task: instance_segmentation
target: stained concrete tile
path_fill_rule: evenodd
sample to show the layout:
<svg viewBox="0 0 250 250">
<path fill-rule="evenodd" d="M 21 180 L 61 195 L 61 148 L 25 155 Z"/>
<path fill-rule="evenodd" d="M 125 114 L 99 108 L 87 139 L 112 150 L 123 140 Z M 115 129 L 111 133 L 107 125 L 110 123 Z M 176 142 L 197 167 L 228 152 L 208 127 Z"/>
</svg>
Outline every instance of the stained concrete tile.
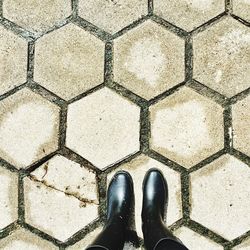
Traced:
<svg viewBox="0 0 250 250">
<path fill-rule="evenodd" d="M 91 0 L 87 1 L 81 0 L 79 2 L 79 15 L 83 18 L 110 33 L 114 33 L 120 30 L 148 13 L 148 4 L 146 0 L 129 0 L 125 1 L 119 0 L 104 0 L 106 1 L 98 0 Z"/>
<path fill-rule="evenodd" d="M 91 162 L 99 168 L 103 169 L 109 165 L 114 163 L 139 150 L 139 119 L 140 111 L 138 106 L 112 91 L 107 88 L 102 88 L 102 89 L 69 105 L 68 112 L 68 120 L 66 141 L 66 145 L 73 150 Z"/>
<path fill-rule="evenodd" d="M 17 220 L 18 216 L 18 175 L 15 173 L 3 168 L 4 167 L 0 166 L 0 219 L 0 229 L 4 228 L 13 222 Z"/>
<path fill-rule="evenodd" d="M 249 114 L 250 106 L 250 96 L 249 96 L 244 99 L 238 102 L 234 105 L 232 107 L 233 130 L 233 147 L 241 151 L 249 156 L 250 156 L 250 147 L 249 143 L 250 139 L 250 112 Z"/>
<path fill-rule="evenodd" d="M 250 67 L 249 68 L 250 60 L 250 30 L 244 25 L 232 18 L 227 17 L 210 27 L 193 38 L 194 62 L 194 78 L 211 88 L 228 97 L 235 95 L 240 92 L 249 87 Z"/>
<path fill-rule="evenodd" d="M 151 137 L 150 142 L 151 148 L 172 160 L 188 168 L 223 148 L 224 144 L 223 115 L 223 110 L 221 106 L 202 96 L 189 88 L 184 87 L 179 91 L 150 107 L 151 127 Z"/>
<path fill-rule="evenodd" d="M 0 249 L 7 250 L 35 250 L 54 250 L 58 249 L 59 250 L 60 249 L 51 243 L 24 229 L 20 228 L 19 228 L 7 237 L 0 240 Z"/>
<path fill-rule="evenodd" d="M 250 22 L 250 1 L 248 0 L 233 0 L 233 13 L 238 16 L 247 21 Z"/>
<path fill-rule="evenodd" d="M 173 1 L 169 0 L 155 0 L 154 3 L 154 7 L 155 13 L 163 18 L 168 21 L 185 30 L 190 31 L 199 26 L 203 24 L 209 20 L 223 12 L 225 9 L 225 4 L 223 0 L 177 0 Z"/>
<path fill-rule="evenodd" d="M 37 0 L 5 0 L 3 3 L 3 13 L 4 17 L 8 19 L 22 27 L 37 34 L 45 31 L 63 22 L 63 20 L 71 14 L 71 5 L 70 1 L 58 0 L 45 0 L 41 1 Z"/>
<path fill-rule="evenodd" d="M 114 41 L 114 80 L 137 94 L 147 99 L 150 99 L 159 94 L 173 87 L 184 80 L 185 76 L 184 63 L 184 40 L 176 35 L 157 24 L 149 20 L 128 32 Z"/>
<path fill-rule="evenodd" d="M 197 250 L 223 250 L 224 248 L 220 245 L 205 237 L 197 233 L 186 227 L 182 226 L 181 228 L 177 229 L 174 233 L 183 243 L 188 249 Z"/>
<path fill-rule="evenodd" d="M 249 166 L 230 155 L 224 155 L 207 166 L 191 174 L 191 219 L 196 221 L 207 227 L 216 233 L 229 240 L 232 240 L 249 230 L 250 226 L 250 215 L 248 211 L 250 201 L 249 196 L 250 192 L 250 188 L 248 184 L 250 180 L 250 171 Z"/>
<path fill-rule="evenodd" d="M 66 240 L 75 233 L 94 220 L 98 217 L 98 200 L 95 174 L 91 172 L 82 166 L 62 156 L 57 155 L 42 165 L 36 170 L 31 173 L 30 177 L 26 177 L 24 181 L 26 216 L 26 221 L 35 227 L 45 232 L 62 241 Z"/>
<path fill-rule="evenodd" d="M 104 43 L 93 35 L 79 27 L 73 24 L 69 24 L 61 28 L 44 36 L 38 40 L 35 52 L 35 64 L 34 79 L 40 84 L 64 99 L 68 100 L 102 83 L 103 82 L 104 68 Z"/>
<path fill-rule="evenodd" d="M 27 69 L 27 43 L 23 38 L 19 37 L 9 30 L 6 29 L 2 26 L 0 26 L 0 63 L 1 61 L 0 68 L 0 83 L 1 81 L 0 90 L 0 95 L 1 95 L 17 86 L 18 86 L 26 81 Z"/>
<path fill-rule="evenodd" d="M 0 156 L 18 168 L 24 168 L 52 152 L 56 150 L 58 146 L 59 112 L 59 107 L 58 107 L 27 88 L 21 90 L 1 101 L 0 106 Z"/>
</svg>

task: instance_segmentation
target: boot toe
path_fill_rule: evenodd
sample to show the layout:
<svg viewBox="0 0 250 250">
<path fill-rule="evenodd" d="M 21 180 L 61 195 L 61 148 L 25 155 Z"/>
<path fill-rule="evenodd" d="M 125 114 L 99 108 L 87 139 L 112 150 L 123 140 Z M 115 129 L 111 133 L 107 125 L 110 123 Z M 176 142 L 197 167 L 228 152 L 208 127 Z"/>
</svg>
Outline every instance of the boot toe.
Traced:
<svg viewBox="0 0 250 250">
<path fill-rule="evenodd" d="M 143 221 L 152 219 L 153 220 L 157 218 L 159 218 L 164 219 L 166 210 L 167 209 L 168 199 L 168 189 L 166 181 L 162 173 L 157 169 L 153 168 L 148 171 L 145 176 L 143 183 L 143 202 L 142 217 Z"/>
<path fill-rule="evenodd" d="M 150 192 L 148 193 L 155 192 L 157 193 L 160 192 L 162 197 L 163 194 L 167 199 L 168 193 L 168 188 L 167 183 L 161 171 L 155 168 L 150 168 L 152 169 L 148 170 L 145 176 L 143 183 L 143 189 L 145 193 Z"/>
<path fill-rule="evenodd" d="M 107 215 L 108 219 L 114 215 L 114 214 L 118 214 L 123 218 L 127 217 L 130 213 L 131 208 L 133 204 L 134 198 L 133 187 L 133 183 L 132 178 L 128 172 L 122 171 L 118 171 L 112 179 L 109 186 L 108 191 L 107 203 L 108 207 Z"/>
</svg>

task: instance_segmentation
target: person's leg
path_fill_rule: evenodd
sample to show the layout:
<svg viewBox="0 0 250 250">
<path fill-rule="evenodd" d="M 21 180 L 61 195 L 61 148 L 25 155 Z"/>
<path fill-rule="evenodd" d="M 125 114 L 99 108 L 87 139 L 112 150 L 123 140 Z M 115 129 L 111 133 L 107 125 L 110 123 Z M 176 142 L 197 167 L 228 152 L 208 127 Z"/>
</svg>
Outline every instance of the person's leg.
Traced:
<svg viewBox="0 0 250 250">
<path fill-rule="evenodd" d="M 122 250 L 125 242 L 125 232 L 127 228 L 129 219 L 131 215 L 134 194 L 133 191 L 133 184 L 131 176 L 127 172 L 123 171 L 119 171 L 112 179 L 109 186 L 107 194 L 107 221 L 102 231 L 93 242 L 86 250 L 102 250 L 100 249 L 109 250 Z"/>
<path fill-rule="evenodd" d="M 171 239 L 163 239 L 156 245 L 155 250 L 187 250 L 187 248 L 182 244 L 181 243 Z"/>
<path fill-rule="evenodd" d="M 123 249 L 123 248 L 125 240 L 125 230 L 123 222 L 121 220 L 117 222 L 112 220 L 111 222 L 104 226 L 103 230 L 102 231 L 96 238 L 92 244 L 86 249 L 91 250 L 98 249 L 113 250 L 118 249 L 116 250 Z"/>
<path fill-rule="evenodd" d="M 108 249 L 101 246 L 91 246 L 86 249 L 87 250 L 108 250 Z"/>
<path fill-rule="evenodd" d="M 168 200 L 168 190 L 166 181 L 162 174 L 159 170 L 155 169 L 149 170 L 145 176 L 143 186 L 143 196 L 142 219 L 142 229 L 144 237 L 144 243 L 146 250 L 187 250 L 187 248 L 182 244 L 180 240 L 175 237 L 167 228 L 164 223 L 164 215 L 167 208 Z"/>
</svg>

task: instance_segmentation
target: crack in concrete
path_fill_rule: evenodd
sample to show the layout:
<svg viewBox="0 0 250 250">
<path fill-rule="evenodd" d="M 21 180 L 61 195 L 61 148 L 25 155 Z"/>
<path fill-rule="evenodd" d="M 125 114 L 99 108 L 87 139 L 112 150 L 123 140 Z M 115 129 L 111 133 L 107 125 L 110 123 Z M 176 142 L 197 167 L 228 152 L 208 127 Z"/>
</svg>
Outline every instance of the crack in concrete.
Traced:
<svg viewBox="0 0 250 250">
<path fill-rule="evenodd" d="M 33 181 L 44 185 L 48 188 L 50 188 L 59 192 L 63 193 L 67 196 L 70 196 L 75 198 L 80 201 L 80 207 L 86 207 L 88 203 L 89 204 L 99 205 L 99 202 L 95 200 L 90 199 L 82 197 L 81 196 L 79 193 L 75 192 L 64 191 L 60 189 L 59 189 L 52 185 L 46 182 L 48 181 L 44 180 L 40 180 L 34 175 L 30 174 L 28 177 L 29 179 Z M 48 173 L 46 171 L 46 174 L 44 176 Z"/>
<path fill-rule="evenodd" d="M 48 165 L 49 165 L 47 161 L 44 166 L 45 173 L 44 174 L 42 177 L 43 180 L 45 176 L 46 176 L 48 172 Z"/>
</svg>

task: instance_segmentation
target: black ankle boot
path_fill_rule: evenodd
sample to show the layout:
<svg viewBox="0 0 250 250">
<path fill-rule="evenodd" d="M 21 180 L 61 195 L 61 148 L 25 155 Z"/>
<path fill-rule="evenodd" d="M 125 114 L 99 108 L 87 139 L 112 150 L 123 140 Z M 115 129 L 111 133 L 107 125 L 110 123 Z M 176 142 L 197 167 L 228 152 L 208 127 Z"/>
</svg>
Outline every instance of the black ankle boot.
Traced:
<svg viewBox="0 0 250 250">
<path fill-rule="evenodd" d="M 168 189 L 166 181 L 164 177 L 160 171 L 156 169 L 150 169 L 146 174 L 144 179 L 143 186 L 143 196 L 142 219 L 142 229 L 144 237 L 144 245 L 147 250 L 156 250 L 160 249 L 173 250 L 188 250 L 183 245 L 180 240 L 175 237 L 167 228 L 164 224 L 164 216 L 166 212 L 168 201 Z"/>
<path fill-rule="evenodd" d="M 88 250 L 93 249 L 118 250 L 122 250 L 125 242 L 125 234 L 132 211 L 133 205 L 133 199 L 134 195 L 133 190 L 133 182 L 130 174 L 124 171 L 118 171 L 111 181 L 108 189 L 107 196 L 107 221 L 101 233 L 97 237 L 91 245 L 87 248 Z"/>
</svg>

